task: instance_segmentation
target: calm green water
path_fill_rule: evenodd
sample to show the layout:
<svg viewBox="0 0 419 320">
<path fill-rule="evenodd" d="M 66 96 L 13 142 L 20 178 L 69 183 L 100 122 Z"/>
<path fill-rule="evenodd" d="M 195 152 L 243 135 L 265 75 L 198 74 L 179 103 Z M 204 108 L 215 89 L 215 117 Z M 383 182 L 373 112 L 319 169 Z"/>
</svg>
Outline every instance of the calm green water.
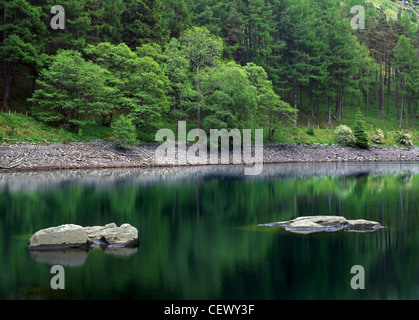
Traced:
<svg viewBox="0 0 419 320">
<path fill-rule="evenodd" d="M 240 167 L 212 167 L 184 169 L 44 172 L 0 174 L 0 299 L 313 299 L 419 299 L 419 163 L 399 164 L 384 163 L 379 164 L 294 164 L 265 166 L 263 175 L 256 177 L 243 177 Z M 54 255 L 33 255 L 26 249 L 30 235 L 42 228 L 68 223 L 84 225 L 103 225 L 112 222 L 119 224 L 127 222 L 137 227 L 140 233 L 140 246 L 136 251 L 114 252 L 96 250 L 80 254 L 58 252 Z M 298 215 L 342 215 L 349 219 L 363 218 L 378 221 L 388 228 L 370 233 L 337 232 L 302 235 L 267 227 L 256 227 L 260 224 L 290 219 Z M 51 266 L 59 263 L 65 268 L 65 290 L 54 290 L 50 288 Z M 353 290 L 350 285 L 352 265 L 362 265 L 365 270 L 365 290 Z"/>
</svg>

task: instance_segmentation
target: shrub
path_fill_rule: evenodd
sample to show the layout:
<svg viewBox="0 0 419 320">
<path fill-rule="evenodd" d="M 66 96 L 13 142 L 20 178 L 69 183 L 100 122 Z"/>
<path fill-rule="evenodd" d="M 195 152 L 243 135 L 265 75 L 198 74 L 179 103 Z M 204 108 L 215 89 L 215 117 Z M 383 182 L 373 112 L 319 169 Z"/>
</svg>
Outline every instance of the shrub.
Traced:
<svg viewBox="0 0 419 320">
<path fill-rule="evenodd" d="M 383 144 L 385 140 L 385 136 L 383 131 L 381 129 L 377 129 L 375 133 L 371 138 L 371 141 L 376 144 Z"/>
<path fill-rule="evenodd" d="M 314 128 L 311 127 L 307 129 L 306 133 L 309 135 L 314 136 Z"/>
<path fill-rule="evenodd" d="M 413 144 L 411 140 L 412 137 L 410 133 L 405 131 L 401 131 L 397 133 L 397 143 L 408 146 L 412 146 Z"/>
<path fill-rule="evenodd" d="M 115 139 L 118 143 L 118 147 L 123 148 L 128 146 L 132 146 L 138 143 L 136 130 L 135 126 L 130 119 L 122 115 L 119 119 L 112 123 L 112 128 Z"/>
<path fill-rule="evenodd" d="M 351 128 L 345 125 L 339 125 L 335 130 L 335 138 L 338 144 L 342 145 L 343 146 L 349 146 L 354 145 L 356 140 L 352 130 Z"/>
<path fill-rule="evenodd" d="M 355 140 L 355 145 L 361 148 L 367 149 L 369 147 L 368 144 L 368 135 L 365 126 L 365 122 L 364 122 L 362 113 L 361 113 L 359 109 L 356 116 L 356 121 L 354 126 L 353 131 L 356 141 Z"/>
</svg>

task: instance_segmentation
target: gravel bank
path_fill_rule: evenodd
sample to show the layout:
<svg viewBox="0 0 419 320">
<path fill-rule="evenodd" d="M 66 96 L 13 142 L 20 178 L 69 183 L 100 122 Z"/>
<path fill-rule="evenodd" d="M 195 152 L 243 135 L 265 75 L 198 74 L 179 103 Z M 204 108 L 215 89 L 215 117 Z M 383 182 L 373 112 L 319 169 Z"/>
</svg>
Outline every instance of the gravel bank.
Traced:
<svg viewBox="0 0 419 320">
<path fill-rule="evenodd" d="M 151 167 L 159 166 L 155 158 L 156 144 L 144 144 L 125 150 L 121 150 L 115 147 L 115 144 L 101 141 L 92 141 L 87 143 L 55 144 L 44 145 L 32 144 L 0 144 L 0 169 L 5 170 L 35 170 L 68 169 L 120 168 Z M 387 147 L 372 147 L 367 150 L 349 147 L 327 146 L 318 144 L 310 146 L 290 144 L 271 144 L 264 146 L 264 152 L 263 157 L 264 163 L 311 162 L 355 162 L 359 161 L 376 162 L 390 162 L 419 161 L 419 147 L 402 148 L 397 146 Z"/>
</svg>

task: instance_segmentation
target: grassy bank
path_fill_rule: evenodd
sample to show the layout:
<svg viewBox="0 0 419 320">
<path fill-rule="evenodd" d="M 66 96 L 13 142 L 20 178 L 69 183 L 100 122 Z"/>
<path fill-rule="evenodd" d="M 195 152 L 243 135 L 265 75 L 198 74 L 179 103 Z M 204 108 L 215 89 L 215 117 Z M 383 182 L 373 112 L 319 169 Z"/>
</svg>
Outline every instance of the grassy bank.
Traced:
<svg viewBox="0 0 419 320">
<path fill-rule="evenodd" d="M 96 139 L 101 139 L 107 141 L 113 141 L 112 128 L 104 127 L 100 125 L 85 126 L 76 134 L 60 128 L 54 128 L 47 125 L 24 113 L 0 113 L 0 142 L 11 143 L 23 142 L 44 143 L 52 143 L 57 142 L 66 144 L 75 141 L 88 141 Z M 305 144 L 321 143 L 324 144 L 335 144 L 334 132 L 334 128 L 340 124 L 336 121 L 332 127 L 327 129 L 323 122 L 320 123 L 312 122 L 313 131 L 311 133 L 305 126 L 300 123 L 298 126 L 290 125 L 285 126 L 275 133 L 274 142 L 281 142 Z M 373 118 L 366 119 L 369 137 L 374 135 L 376 128 L 381 128 L 385 134 L 385 140 L 384 145 L 388 146 L 397 144 L 395 138 L 399 129 L 388 121 L 383 121 Z M 412 141 L 415 145 L 419 145 L 419 131 L 410 131 L 412 135 Z M 155 132 L 149 132 L 143 134 L 142 140 L 152 141 Z M 340 122 L 349 125 L 355 121 L 348 116 L 348 118 Z M 176 132 L 176 125 L 172 124 L 167 124 L 167 128 Z M 192 124 L 188 124 L 188 131 L 195 126 Z M 301 123 L 305 120 L 300 118 Z M 266 139 L 264 143 L 269 143 Z"/>
</svg>

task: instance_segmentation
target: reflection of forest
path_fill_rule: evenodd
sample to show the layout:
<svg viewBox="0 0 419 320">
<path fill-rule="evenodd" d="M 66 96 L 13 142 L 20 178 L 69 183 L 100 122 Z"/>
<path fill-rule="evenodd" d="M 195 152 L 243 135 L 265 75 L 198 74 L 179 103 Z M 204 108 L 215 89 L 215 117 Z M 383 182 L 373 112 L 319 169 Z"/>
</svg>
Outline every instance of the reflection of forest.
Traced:
<svg viewBox="0 0 419 320">
<path fill-rule="evenodd" d="M 91 253 L 83 267 L 74 268 L 69 276 L 71 281 L 65 293 L 73 298 L 108 298 L 115 294 L 141 298 L 186 299 L 242 299 L 393 298 L 417 298 L 418 260 L 417 248 L 419 227 L 417 201 L 419 189 L 419 175 L 385 175 L 352 174 L 344 176 L 273 178 L 251 180 L 234 177 L 223 177 L 168 183 L 138 184 L 128 180 L 121 180 L 117 183 L 62 184 L 58 187 L 21 191 L 7 187 L 0 192 L 0 264 L 2 268 L 0 297 L 7 297 L 14 286 L 42 281 L 49 283 L 49 266 L 32 260 L 24 249 L 27 244 L 24 236 L 47 226 L 74 223 L 87 226 L 114 222 L 118 225 L 127 221 L 139 229 L 141 245 L 137 253 L 126 259 Z M 345 233 L 306 236 L 286 234 L 280 231 L 263 231 L 255 226 L 260 223 L 287 220 L 298 216 L 319 214 L 342 215 L 349 219 L 365 218 L 378 221 L 387 228 L 371 234 Z M 349 288 L 350 267 L 356 264 L 364 265 L 367 274 L 365 296 Z M 77 284 L 85 289 L 79 291 Z"/>
</svg>

